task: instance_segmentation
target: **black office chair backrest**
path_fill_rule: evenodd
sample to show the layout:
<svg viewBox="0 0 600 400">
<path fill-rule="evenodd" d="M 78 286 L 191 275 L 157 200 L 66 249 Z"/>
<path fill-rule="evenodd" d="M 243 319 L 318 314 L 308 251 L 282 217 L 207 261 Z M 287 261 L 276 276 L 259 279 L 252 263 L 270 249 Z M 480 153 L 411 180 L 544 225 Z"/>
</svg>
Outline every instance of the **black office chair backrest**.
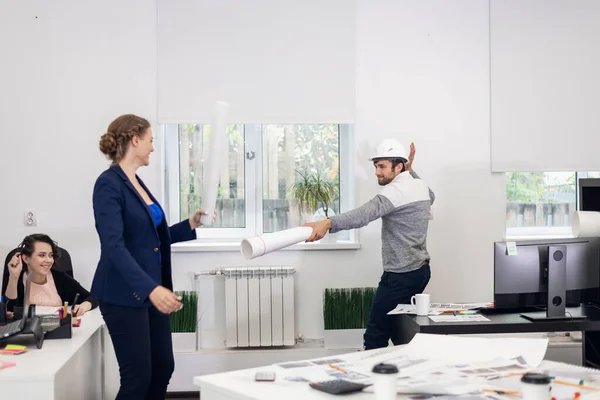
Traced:
<svg viewBox="0 0 600 400">
<path fill-rule="evenodd" d="M 66 249 L 59 247 L 60 255 L 60 259 L 55 262 L 52 268 L 56 270 L 61 271 L 66 273 L 72 277 L 74 277 L 72 263 L 70 255 Z M 8 264 L 18 249 L 14 249 L 10 252 L 9 252 L 5 260 L 4 265 L 2 283 L 2 288 L 1 295 L 5 297 L 5 293 L 8 283 L 9 277 Z"/>
</svg>

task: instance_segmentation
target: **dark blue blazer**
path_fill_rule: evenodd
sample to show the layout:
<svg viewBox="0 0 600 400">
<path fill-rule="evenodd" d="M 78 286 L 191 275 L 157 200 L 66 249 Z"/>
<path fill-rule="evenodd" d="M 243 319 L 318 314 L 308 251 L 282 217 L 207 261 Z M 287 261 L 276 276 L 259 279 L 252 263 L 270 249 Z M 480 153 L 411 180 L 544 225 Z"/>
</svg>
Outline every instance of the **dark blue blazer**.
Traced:
<svg viewBox="0 0 600 400">
<path fill-rule="evenodd" d="M 91 288 L 91 295 L 103 302 L 126 306 L 149 307 L 151 303 L 147 297 L 159 284 L 173 291 L 171 267 L 171 243 L 196 239 L 196 233 L 186 220 L 169 227 L 165 216 L 159 226 L 155 226 L 152 212 L 119 165 L 113 165 L 99 176 L 94 187 L 93 196 L 93 205 L 96 229 L 100 238 L 101 254 Z M 154 203 L 159 204 L 139 177 L 139 182 L 146 191 Z"/>
</svg>

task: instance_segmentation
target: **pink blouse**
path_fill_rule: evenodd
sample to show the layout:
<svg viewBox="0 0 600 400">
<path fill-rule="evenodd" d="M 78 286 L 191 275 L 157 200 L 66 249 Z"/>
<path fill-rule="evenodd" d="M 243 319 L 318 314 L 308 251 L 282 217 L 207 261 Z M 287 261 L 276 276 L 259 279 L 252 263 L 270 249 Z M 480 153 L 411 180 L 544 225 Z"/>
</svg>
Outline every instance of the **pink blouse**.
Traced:
<svg viewBox="0 0 600 400">
<path fill-rule="evenodd" d="M 30 290 L 30 304 L 34 304 L 37 306 L 54 306 L 58 307 L 62 306 L 62 301 L 57 291 L 53 278 L 52 273 L 48 273 L 46 283 L 42 284 L 36 284 L 32 280 Z M 26 274 L 23 275 L 23 284 L 26 285 Z"/>
</svg>

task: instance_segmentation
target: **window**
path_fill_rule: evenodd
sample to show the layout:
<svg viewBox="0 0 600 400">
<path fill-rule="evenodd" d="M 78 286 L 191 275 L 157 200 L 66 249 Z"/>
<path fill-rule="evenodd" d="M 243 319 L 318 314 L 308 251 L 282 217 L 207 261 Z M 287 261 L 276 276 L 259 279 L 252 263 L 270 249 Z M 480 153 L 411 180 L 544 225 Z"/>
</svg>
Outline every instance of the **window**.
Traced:
<svg viewBox="0 0 600 400">
<path fill-rule="evenodd" d="M 338 194 L 329 205 L 328 215 L 334 215 L 352 208 L 352 175 L 350 159 L 352 144 L 352 129 L 349 125 L 329 124 L 232 124 L 227 126 L 228 142 L 228 151 L 221 156 L 221 171 L 216 207 L 217 219 L 215 224 L 198 230 L 198 237 L 206 241 L 238 240 L 242 238 L 301 226 L 304 222 L 324 218 L 323 208 L 309 214 L 302 212 L 291 196 L 290 188 L 299 178 L 301 173 L 317 173 L 337 186 Z M 165 166 L 166 204 L 171 221 L 186 219 L 202 206 L 202 187 L 204 168 L 209 156 L 211 128 L 209 124 L 167 124 L 162 126 L 165 146 Z M 353 232 L 346 232 L 340 236 L 340 240 L 353 240 Z"/>
<path fill-rule="evenodd" d="M 509 172 L 506 176 L 506 237 L 531 236 L 558 237 L 571 235 L 571 222 L 573 214 L 577 209 L 578 199 L 578 179 L 588 177 L 600 177 L 600 172 Z"/>
</svg>

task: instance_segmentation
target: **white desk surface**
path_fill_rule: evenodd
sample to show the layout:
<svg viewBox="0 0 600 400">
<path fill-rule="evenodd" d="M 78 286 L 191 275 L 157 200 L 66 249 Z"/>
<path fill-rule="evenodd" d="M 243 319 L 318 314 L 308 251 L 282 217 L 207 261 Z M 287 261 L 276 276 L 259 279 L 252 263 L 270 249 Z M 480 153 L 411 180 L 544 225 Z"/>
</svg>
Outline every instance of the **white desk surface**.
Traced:
<svg viewBox="0 0 600 400">
<path fill-rule="evenodd" d="M 202 400 L 327 400 L 332 400 L 341 396 L 334 396 L 311 388 L 307 383 L 299 382 L 292 382 L 285 380 L 284 374 L 288 375 L 289 370 L 285 370 L 272 366 L 263 367 L 195 377 L 193 381 L 195 385 L 199 387 Z M 254 377 L 256 371 L 276 371 L 276 382 L 255 382 Z M 350 395 L 353 400 L 360 400 L 375 399 L 375 394 L 371 392 L 358 392 Z M 595 392 L 582 395 L 580 400 L 600 400 L 600 392 Z M 363 352 L 355 352 L 340 356 L 350 358 L 355 353 L 358 357 L 365 356 L 371 352 L 377 351 L 381 353 L 382 349 Z M 397 394 L 397 399 L 409 399 L 408 395 Z M 399 348 L 390 346 L 386 350 L 393 351 Z"/>
<path fill-rule="evenodd" d="M 279 400 L 283 399 L 288 400 L 326 399 L 331 400 L 337 397 L 311 388 L 307 383 L 286 381 L 282 375 L 284 370 L 271 366 L 255 368 L 210 375 L 194 377 L 194 384 L 200 388 L 201 398 L 205 400 Z M 256 371 L 276 371 L 276 382 L 255 382 L 254 377 Z M 351 395 L 353 400 L 363 400 L 376 398 L 373 392 L 358 392 Z M 372 352 L 381 352 L 382 349 L 358 352 L 351 353 L 364 356 Z M 400 348 L 390 346 L 387 350 L 392 351 Z"/>
<path fill-rule="evenodd" d="M 4 348 L 7 344 L 18 344 L 27 345 L 29 351 L 18 355 L 0 355 L 0 360 L 16 362 L 16 366 L 0 370 L 0 385 L 5 382 L 41 380 L 53 380 L 60 370 L 69 360 L 88 340 L 96 331 L 104 325 L 104 321 L 98 308 L 84 314 L 80 327 L 73 328 L 73 334 L 71 339 L 61 339 L 45 340 L 41 349 L 37 349 L 32 334 L 14 337 L 3 342 L 0 348 Z"/>
</svg>

